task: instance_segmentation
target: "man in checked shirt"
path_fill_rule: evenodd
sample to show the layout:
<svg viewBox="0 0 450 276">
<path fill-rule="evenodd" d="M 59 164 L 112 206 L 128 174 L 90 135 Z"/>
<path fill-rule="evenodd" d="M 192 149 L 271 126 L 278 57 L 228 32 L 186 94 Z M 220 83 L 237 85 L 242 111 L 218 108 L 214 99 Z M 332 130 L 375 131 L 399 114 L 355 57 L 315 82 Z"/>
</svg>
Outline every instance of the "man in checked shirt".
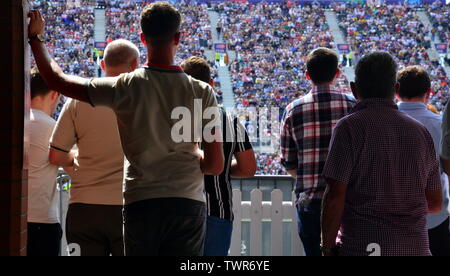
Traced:
<svg viewBox="0 0 450 276">
<path fill-rule="evenodd" d="M 314 84 L 311 92 L 305 96 L 292 102 L 287 108 L 282 122 L 281 133 L 282 164 L 286 169 L 296 180 L 296 186 L 298 218 L 298 230 L 307 256 L 322 256 L 320 245 L 321 239 L 321 229 L 320 222 L 322 198 L 326 187 L 325 181 L 321 175 L 327 157 L 332 131 L 338 120 L 347 115 L 356 102 L 353 97 L 335 89 L 334 84 L 340 73 L 338 66 L 338 56 L 334 51 L 324 48 L 318 48 L 310 53 L 307 59 L 307 70 L 306 77 Z"/>
</svg>

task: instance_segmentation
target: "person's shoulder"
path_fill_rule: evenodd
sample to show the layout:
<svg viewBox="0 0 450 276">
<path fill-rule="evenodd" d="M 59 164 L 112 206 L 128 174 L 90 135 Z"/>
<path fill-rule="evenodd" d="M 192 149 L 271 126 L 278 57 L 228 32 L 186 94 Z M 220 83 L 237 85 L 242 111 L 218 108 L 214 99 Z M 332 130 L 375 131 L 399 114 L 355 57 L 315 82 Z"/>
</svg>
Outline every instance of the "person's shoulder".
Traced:
<svg viewBox="0 0 450 276">
<path fill-rule="evenodd" d="M 356 104 L 357 101 L 354 96 L 348 93 L 341 90 L 336 89 L 332 89 L 331 91 L 330 89 L 330 94 L 331 94 L 333 99 L 337 99 L 342 100 L 349 102 L 353 104 Z"/>
<path fill-rule="evenodd" d="M 56 124 L 56 120 L 41 111 L 32 109 L 30 112 L 30 121 L 31 121 L 33 125 L 35 125 L 40 128 L 53 128 Z"/>
<path fill-rule="evenodd" d="M 190 83 L 196 92 L 199 92 L 203 94 L 210 94 L 215 95 L 213 88 L 207 83 L 204 82 L 196 79 L 186 74 L 182 74 L 187 78 L 186 81 L 188 81 Z"/>
<path fill-rule="evenodd" d="M 301 110 L 304 105 L 310 103 L 313 99 L 312 100 L 312 95 L 309 93 L 297 99 L 296 99 L 289 104 L 288 104 L 286 108 L 286 112 L 287 114 L 292 113 L 290 114 L 297 112 Z M 310 100 L 307 99 L 309 98 Z"/>
</svg>

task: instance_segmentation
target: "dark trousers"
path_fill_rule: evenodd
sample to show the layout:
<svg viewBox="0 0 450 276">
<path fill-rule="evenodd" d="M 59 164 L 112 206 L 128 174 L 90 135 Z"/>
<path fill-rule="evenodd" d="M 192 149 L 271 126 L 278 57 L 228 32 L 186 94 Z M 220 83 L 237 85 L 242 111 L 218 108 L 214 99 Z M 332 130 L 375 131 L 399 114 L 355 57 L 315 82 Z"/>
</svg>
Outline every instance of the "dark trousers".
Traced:
<svg viewBox="0 0 450 276">
<path fill-rule="evenodd" d="M 306 256 L 322 256 L 320 247 L 321 239 L 321 200 L 314 200 L 307 206 L 303 207 L 297 206 L 298 216 L 298 224 L 299 234 L 303 244 L 305 251 Z"/>
<path fill-rule="evenodd" d="M 80 253 L 81 256 L 124 256 L 123 233 L 123 219 L 122 214 L 123 206 L 105 205 L 95 205 L 74 203 L 70 205 L 68 210 L 66 222 L 66 235 L 68 245 L 73 244 L 79 245 Z"/>
<path fill-rule="evenodd" d="M 233 229 L 233 221 L 222 219 L 216 217 L 208 216 L 207 219 L 207 228 L 206 232 L 205 245 L 204 256 L 228 256 L 229 251 L 231 244 L 232 235 Z"/>
<path fill-rule="evenodd" d="M 177 198 L 163 198 L 140 201 L 124 207 L 125 233 L 125 240 L 126 256 L 202 256 L 203 254 L 206 229 L 206 205 L 201 202 L 187 199 Z"/>
<path fill-rule="evenodd" d="M 47 256 L 45 257 L 59 256 L 61 251 L 62 228 L 60 224 L 50 224 L 32 223 L 28 223 L 28 231 L 27 254 L 29 256 Z"/>
<path fill-rule="evenodd" d="M 433 256 L 450 256 L 450 219 L 447 219 L 446 221 L 439 226 L 435 228 L 429 230 L 430 249 Z"/>
</svg>

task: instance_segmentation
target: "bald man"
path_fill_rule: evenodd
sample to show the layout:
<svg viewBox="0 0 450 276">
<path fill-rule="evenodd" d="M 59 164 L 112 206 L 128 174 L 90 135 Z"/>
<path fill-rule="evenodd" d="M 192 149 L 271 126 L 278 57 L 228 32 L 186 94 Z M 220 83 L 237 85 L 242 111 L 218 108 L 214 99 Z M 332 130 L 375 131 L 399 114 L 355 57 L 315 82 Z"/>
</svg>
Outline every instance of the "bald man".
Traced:
<svg viewBox="0 0 450 276">
<path fill-rule="evenodd" d="M 66 235 L 68 244 L 76 244 L 80 246 L 82 256 L 124 256 L 122 211 L 123 205 L 123 175 L 124 155 L 122 149 L 115 115 L 111 109 L 104 107 L 93 107 L 86 103 L 71 99 L 65 105 L 51 139 L 50 162 L 55 165 L 73 168 L 68 172 L 72 178 L 72 185 L 66 224 Z M 117 40 L 107 45 L 101 65 L 107 77 L 113 77 L 128 72 L 132 72 L 138 67 L 140 54 L 138 48 L 130 42 L 125 40 Z M 70 152 L 76 144 L 79 153 Z"/>
</svg>

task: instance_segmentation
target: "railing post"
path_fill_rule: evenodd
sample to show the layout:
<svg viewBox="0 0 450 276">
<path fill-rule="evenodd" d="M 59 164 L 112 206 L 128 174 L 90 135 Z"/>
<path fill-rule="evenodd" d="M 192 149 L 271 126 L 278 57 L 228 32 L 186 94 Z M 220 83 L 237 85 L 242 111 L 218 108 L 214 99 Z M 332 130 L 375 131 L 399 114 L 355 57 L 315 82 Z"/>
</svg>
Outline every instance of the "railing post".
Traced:
<svg viewBox="0 0 450 276">
<path fill-rule="evenodd" d="M 283 256 L 283 214 L 282 210 L 283 206 L 283 194 L 281 190 L 277 189 L 272 191 L 271 196 L 272 203 L 271 204 L 271 256 Z"/>
<path fill-rule="evenodd" d="M 230 256 L 241 256 L 242 233 L 241 229 L 242 223 L 242 194 L 240 190 L 233 190 L 233 207 L 234 217 L 233 230 L 231 246 L 230 251 Z"/>
<path fill-rule="evenodd" d="M 250 252 L 251 256 L 262 256 L 262 244 L 261 246 L 262 240 L 262 190 L 256 189 L 251 192 L 251 223 Z"/>
</svg>

